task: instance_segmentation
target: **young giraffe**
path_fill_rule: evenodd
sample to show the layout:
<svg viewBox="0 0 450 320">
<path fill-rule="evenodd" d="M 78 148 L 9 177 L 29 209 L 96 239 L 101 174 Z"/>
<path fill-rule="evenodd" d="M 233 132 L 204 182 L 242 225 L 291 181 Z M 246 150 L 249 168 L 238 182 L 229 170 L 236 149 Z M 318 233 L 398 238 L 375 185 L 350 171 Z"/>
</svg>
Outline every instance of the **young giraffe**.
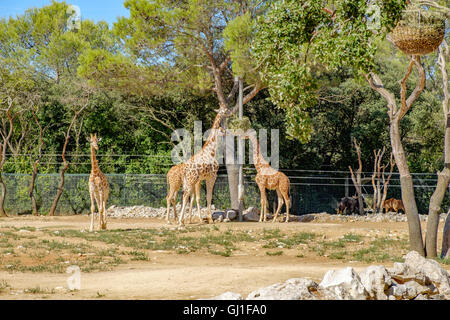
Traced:
<svg viewBox="0 0 450 320">
<path fill-rule="evenodd" d="M 211 209 L 211 204 L 213 188 L 217 177 L 217 172 L 219 168 L 219 165 L 215 157 L 216 150 L 218 145 L 218 136 L 223 136 L 226 132 L 220 125 L 223 119 L 231 115 L 231 111 L 225 107 L 221 107 L 218 111 L 213 123 L 209 136 L 202 148 L 201 151 L 191 157 L 185 164 L 183 172 L 183 198 L 182 207 L 179 219 L 179 226 L 183 226 L 184 214 L 189 197 L 195 192 L 199 220 L 203 222 L 201 218 L 200 203 L 200 186 L 202 181 L 206 179 L 207 197 L 207 202 L 208 222 L 213 224 Z"/>
<path fill-rule="evenodd" d="M 276 170 L 270 166 L 261 153 L 259 144 L 256 135 L 256 131 L 252 130 L 244 134 L 241 138 L 250 140 L 252 144 L 254 165 L 257 172 L 255 179 L 260 190 L 261 202 L 261 213 L 259 222 L 267 222 L 267 217 L 268 203 L 266 195 L 266 189 L 271 190 L 276 190 L 278 198 L 278 206 L 272 222 L 275 222 L 282 207 L 284 202 L 286 203 L 286 218 L 285 222 L 289 222 L 289 215 L 290 201 L 289 192 L 290 182 L 288 177 L 283 173 Z"/>
<path fill-rule="evenodd" d="M 101 171 L 98 165 L 98 159 L 96 161 L 95 150 L 98 150 L 98 143 L 101 139 L 97 139 L 97 134 L 91 135 L 89 140 L 91 149 L 91 171 L 89 179 L 89 190 L 91 202 L 91 217 L 90 232 L 92 232 L 94 228 L 94 216 L 95 206 L 94 199 L 97 204 L 97 206 L 99 213 L 99 228 L 105 230 L 107 226 L 106 225 L 106 204 L 108 199 L 109 193 L 109 184 L 105 175 Z"/>
<path fill-rule="evenodd" d="M 170 215 L 170 205 L 173 205 L 174 216 L 175 222 L 177 219 L 176 204 L 176 200 L 178 192 L 183 183 L 183 171 L 186 163 L 181 163 L 174 166 L 170 168 L 170 169 L 167 173 L 166 178 L 168 187 L 168 194 L 166 198 L 167 205 L 166 220 L 167 224 L 170 224 L 169 213 Z M 194 198 L 195 197 L 191 197 L 191 201 L 189 211 L 189 222 L 191 222 L 192 216 L 192 210 Z M 194 187 L 200 188 L 200 183 Z"/>
</svg>

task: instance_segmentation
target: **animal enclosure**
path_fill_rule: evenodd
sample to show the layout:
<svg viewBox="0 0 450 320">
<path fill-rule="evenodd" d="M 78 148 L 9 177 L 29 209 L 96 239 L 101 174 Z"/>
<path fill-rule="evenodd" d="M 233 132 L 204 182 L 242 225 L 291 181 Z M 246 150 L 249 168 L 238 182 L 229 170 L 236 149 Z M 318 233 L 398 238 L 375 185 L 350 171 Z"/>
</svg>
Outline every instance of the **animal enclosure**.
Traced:
<svg viewBox="0 0 450 320">
<path fill-rule="evenodd" d="M 338 203 L 342 197 L 355 195 L 355 189 L 348 173 L 336 171 L 306 171 L 286 170 L 280 169 L 290 178 L 291 213 L 297 215 L 321 212 L 336 213 Z M 111 189 L 107 207 L 112 205 L 121 206 L 131 206 L 140 205 L 152 207 L 165 207 L 165 199 L 167 192 L 166 178 L 164 174 L 107 174 Z M 65 188 L 58 207 L 57 214 L 74 214 L 89 213 L 90 203 L 88 188 L 89 174 L 66 174 Z M 23 174 L 4 174 L 5 183 L 8 187 L 6 202 L 6 209 L 9 214 L 31 214 L 31 204 L 28 194 L 30 176 Z M 45 214 L 49 209 L 54 196 L 57 190 L 59 178 L 59 174 L 39 174 L 36 181 L 35 193 L 40 211 Z M 431 195 L 436 184 L 437 179 L 436 175 L 428 174 L 413 174 L 415 186 L 415 191 L 421 213 L 426 213 Z M 227 175 L 219 174 L 214 189 L 212 202 L 217 209 L 230 209 L 230 201 Z M 245 201 L 246 207 L 255 206 L 259 208 L 259 191 L 251 171 L 248 168 L 245 177 Z M 388 198 L 401 199 L 401 191 L 398 176 L 394 175 L 388 189 Z M 369 181 L 364 179 L 371 177 L 372 173 L 367 172 L 363 174 L 363 194 L 373 195 L 372 186 Z M 268 192 L 269 206 L 271 213 L 276 202 L 276 191 Z M 205 186 L 203 182 L 202 189 L 201 205 L 206 206 L 205 191 Z M 448 211 L 450 200 L 448 196 L 444 200 L 442 211 Z M 178 204 L 181 199 L 181 191 L 176 199 Z"/>
</svg>

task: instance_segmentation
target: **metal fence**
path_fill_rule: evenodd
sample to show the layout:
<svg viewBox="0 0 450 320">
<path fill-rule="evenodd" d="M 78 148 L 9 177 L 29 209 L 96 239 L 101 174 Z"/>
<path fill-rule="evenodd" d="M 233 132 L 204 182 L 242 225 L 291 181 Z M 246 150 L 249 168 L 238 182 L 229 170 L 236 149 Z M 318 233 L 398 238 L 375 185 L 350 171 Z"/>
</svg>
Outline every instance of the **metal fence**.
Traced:
<svg viewBox="0 0 450 320">
<path fill-rule="evenodd" d="M 301 214 L 321 212 L 335 213 L 340 198 L 347 196 L 351 196 L 356 193 L 348 172 L 330 171 L 282 170 L 290 179 L 291 185 L 290 189 L 292 206 L 290 211 L 294 214 Z M 162 174 L 107 174 L 110 185 L 110 195 L 107 205 L 127 206 L 142 205 L 156 207 L 166 206 L 166 177 Z M 57 211 L 60 214 L 77 214 L 89 212 L 90 200 L 88 189 L 89 174 L 65 174 L 65 180 L 64 191 L 60 200 Z M 7 193 L 5 207 L 9 214 L 25 214 L 31 212 L 31 204 L 28 194 L 30 175 L 22 174 L 4 174 L 3 177 L 7 187 Z M 59 174 L 40 174 L 37 178 L 34 192 L 41 212 L 45 214 L 50 208 L 56 193 L 59 181 Z M 416 198 L 420 213 L 427 213 L 429 200 L 434 190 L 437 180 L 436 174 L 413 174 Z M 213 193 L 213 204 L 218 208 L 230 208 L 228 181 L 226 174 L 219 174 Z M 245 206 L 259 206 L 260 199 L 259 192 L 251 168 L 246 170 L 245 181 Z M 401 198 L 400 182 L 398 175 L 393 175 L 388 190 L 388 198 Z M 373 194 L 370 178 L 372 173 L 363 173 L 363 192 L 369 196 Z M 268 197 L 271 211 L 274 207 L 276 200 L 276 191 L 268 191 Z M 450 205 L 450 198 L 447 193 L 441 210 L 446 211 Z M 205 183 L 202 187 L 202 206 L 206 205 L 205 192 Z"/>
</svg>

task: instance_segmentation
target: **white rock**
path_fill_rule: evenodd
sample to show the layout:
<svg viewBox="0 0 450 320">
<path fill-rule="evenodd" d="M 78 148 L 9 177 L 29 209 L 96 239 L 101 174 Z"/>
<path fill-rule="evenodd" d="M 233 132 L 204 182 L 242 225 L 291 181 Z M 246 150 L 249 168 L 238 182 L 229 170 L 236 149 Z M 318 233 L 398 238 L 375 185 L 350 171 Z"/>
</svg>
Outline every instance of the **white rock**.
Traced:
<svg viewBox="0 0 450 320">
<path fill-rule="evenodd" d="M 405 265 L 411 273 L 425 276 L 430 279 L 438 289 L 440 294 L 442 294 L 446 299 L 450 299 L 450 277 L 447 271 L 441 267 L 437 261 L 431 259 L 427 259 L 423 257 L 415 251 L 410 251 L 405 257 Z"/>
<path fill-rule="evenodd" d="M 267 287 L 261 288 L 250 293 L 246 300 L 318 300 L 311 291 L 316 291 L 318 286 L 314 281 L 308 279 L 300 278 L 294 278 L 288 280 L 283 283 L 277 283 Z"/>
<path fill-rule="evenodd" d="M 244 211 L 243 214 L 243 220 L 246 221 L 259 221 L 260 215 L 259 217 L 258 210 L 256 207 L 250 207 Z"/>
<path fill-rule="evenodd" d="M 386 292 L 391 284 L 392 284 L 392 280 L 386 268 L 382 266 L 370 266 L 358 274 L 360 277 L 361 282 L 369 294 L 371 299 L 382 300 L 387 300 L 388 298 Z"/>
<path fill-rule="evenodd" d="M 235 210 L 227 210 L 226 215 L 226 219 L 230 220 L 230 221 L 235 219 L 237 216 L 237 214 Z"/>
<path fill-rule="evenodd" d="M 222 294 L 212 298 L 206 299 L 201 299 L 204 300 L 243 300 L 243 298 L 240 294 L 232 292 L 226 292 Z"/>
<path fill-rule="evenodd" d="M 324 292 L 327 298 L 335 300 L 365 300 L 371 297 L 362 283 L 360 278 L 353 268 L 348 267 L 343 269 L 337 270 L 329 270 L 325 275 L 322 281 L 319 286 Z"/>
</svg>

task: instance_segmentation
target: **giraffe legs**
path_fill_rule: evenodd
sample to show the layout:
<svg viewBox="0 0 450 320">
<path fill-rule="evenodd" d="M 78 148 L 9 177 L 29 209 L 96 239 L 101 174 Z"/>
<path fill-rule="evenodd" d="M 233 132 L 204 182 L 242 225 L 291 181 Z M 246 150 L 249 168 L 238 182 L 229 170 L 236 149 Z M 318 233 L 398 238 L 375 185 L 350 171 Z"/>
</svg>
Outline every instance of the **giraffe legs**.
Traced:
<svg viewBox="0 0 450 320">
<path fill-rule="evenodd" d="M 186 208 L 186 206 L 189 200 L 189 197 L 193 197 L 193 187 L 188 185 L 183 189 L 182 206 L 181 211 L 178 221 L 179 228 L 184 226 L 184 216 Z"/>
<path fill-rule="evenodd" d="M 174 195 L 176 196 L 174 196 L 172 201 L 171 201 L 173 206 L 174 216 L 175 222 L 177 219 L 176 204 L 177 194 Z"/>
<path fill-rule="evenodd" d="M 192 195 L 190 198 L 189 213 L 188 212 L 189 216 L 189 223 L 190 225 L 192 221 L 193 211 L 194 198 Z"/>
<path fill-rule="evenodd" d="M 102 210 L 101 223 L 102 229 L 105 230 L 107 229 L 107 224 L 106 209 L 106 205 L 109 195 L 109 190 L 105 190 L 103 196 L 102 206 L 103 206 Z"/>
<path fill-rule="evenodd" d="M 277 219 L 278 215 L 284 203 L 283 198 L 283 197 L 280 190 L 278 189 L 276 189 L 277 194 L 278 198 L 278 206 L 272 221 L 273 224 Z"/>
<path fill-rule="evenodd" d="M 258 185 L 258 186 L 260 190 L 260 198 L 261 203 L 260 216 L 259 222 L 266 221 L 267 204 L 266 191 L 264 186 L 262 185 Z"/>
<path fill-rule="evenodd" d="M 94 192 L 91 190 L 89 190 L 91 203 L 90 212 L 91 210 L 91 222 L 90 226 L 89 231 L 92 232 L 94 228 L 94 221 L 95 209 L 95 205 L 94 201 L 95 201 L 94 197 Z"/>
<path fill-rule="evenodd" d="M 198 218 L 200 223 L 203 223 L 203 220 L 201 216 L 200 199 L 201 186 L 201 182 L 198 182 L 195 186 L 194 188 L 197 207 L 197 212 Z M 194 197 L 194 195 L 193 193 L 191 200 L 191 213 L 192 213 Z M 192 217 L 192 214 L 191 215 Z"/>
<path fill-rule="evenodd" d="M 174 213 L 175 221 L 177 217 L 176 212 L 176 197 L 177 195 L 171 186 L 168 194 L 166 198 L 167 205 L 166 218 L 166 223 L 169 224 L 170 224 L 169 216 L 170 212 L 170 206 L 173 205 L 174 211 Z"/>
<path fill-rule="evenodd" d="M 101 230 L 105 230 L 106 228 L 106 220 L 104 216 L 105 214 L 104 210 L 105 206 L 104 200 L 104 196 L 103 192 L 100 192 L 99 195 L 99 201 L 98 205 L 99 211 L 99 229 Z"/>
<path fill-rule="evenodd" d="M 96 205 L 98 210 L 99 216 L 100 218 L 101 205 L 98 192 L 96 192 L 94 191 L 93 193 Z M 92 221 L 92 232 L 94 229 L 94 215 L 91 221 Z M 95 205 L 94 208 L 95 210 Z"/>
<path fill-rule="evenodd" d="M 207 206 L 208 218 L 208 222 L 212 224 L 213 222 L 211 209 L 212 195 L 214 186 L 217 176 L 215 175 L 214 175 L 206 180 L 207 194 Z"/>
<path fill-rule="evenodd" d="M 286 218 L 285 223 L 288 223 L 290 218 L 289 214 L 290 206 L 290 198 L 288 193 L 284 193 L 286 194 L 283 194 L 283 196 L 286 206 Z"/>
</svg>

